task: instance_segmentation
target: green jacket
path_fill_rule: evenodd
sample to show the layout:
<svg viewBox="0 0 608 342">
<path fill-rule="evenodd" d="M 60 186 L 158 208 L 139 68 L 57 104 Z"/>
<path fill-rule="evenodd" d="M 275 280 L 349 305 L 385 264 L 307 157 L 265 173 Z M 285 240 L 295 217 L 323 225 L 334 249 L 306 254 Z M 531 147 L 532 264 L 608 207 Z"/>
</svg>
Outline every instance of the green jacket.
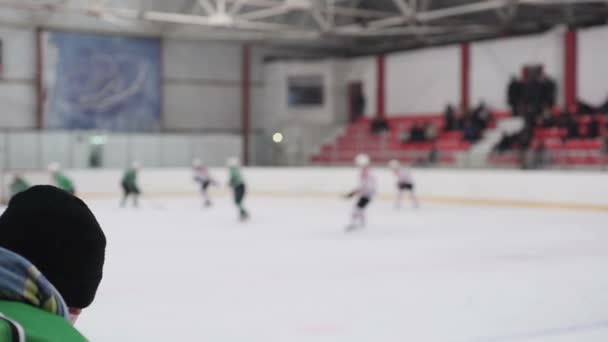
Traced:
<svg viewBox="0 0 608 342">
<path fill-rule="evenodd" d="M 48 312 L 27 304 L 16 302 L 2 300 L 0 303 L 0 342 L 16 342 L 20 341 L 33 342 L 85 342 L 88 340 L 80 334 L 65 318 Z M 20 331 L 24 331 L 26 339 L 19 339 Z"/>
<path fill-rule="evenodd" d="M 24 191 L 28 189 L 30 185 L 22 178 L 18 177 L 11 183 L 10 187 L 11 197 L 15 195 L 20 192 Z"/>
<path fill-rule="evenodd" d="M 240 169 L 237 167 L 231 167 L 229 170 L 229 183 L 232 188 L 236 187 L 245 183 L 241 173 Z"/>
<path fill-rule="evenodd" d="M 73 182 L 63 174 L 61 172 L 57 172 L 54 176 L 54 179 L 57 186 L 63 190 L 72 194 L 76 193 L 75 192 L 75 188 Z"/>
<path fill-rule="evenodd" d="M 134 169 L 128 169 L 124 174 L 121 182 L 123 186 L 132 187 L 136 187 L 137 175 L 137 171 Z"/>
</svg>

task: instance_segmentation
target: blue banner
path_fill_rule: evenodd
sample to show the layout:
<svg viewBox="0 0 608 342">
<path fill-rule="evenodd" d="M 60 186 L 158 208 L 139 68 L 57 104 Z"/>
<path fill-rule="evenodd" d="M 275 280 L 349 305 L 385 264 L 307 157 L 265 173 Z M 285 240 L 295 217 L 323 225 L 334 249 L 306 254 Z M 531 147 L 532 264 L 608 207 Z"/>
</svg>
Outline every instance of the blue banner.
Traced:
<svg viewBox="0 0 608 342">
<path fill-rule="evenodd" d="M 99 129 L 113 131 L 158 131 L 161 125 L 161 102 L 162 98 L 161 75 L 161 46 L 160 39 L 135 38 L 59 32 L 47 32 L 45 36 L 44 55 L 44 81 L 46 92 L 44 117 L 45 127 L 55 129 Z"/>
</svg>

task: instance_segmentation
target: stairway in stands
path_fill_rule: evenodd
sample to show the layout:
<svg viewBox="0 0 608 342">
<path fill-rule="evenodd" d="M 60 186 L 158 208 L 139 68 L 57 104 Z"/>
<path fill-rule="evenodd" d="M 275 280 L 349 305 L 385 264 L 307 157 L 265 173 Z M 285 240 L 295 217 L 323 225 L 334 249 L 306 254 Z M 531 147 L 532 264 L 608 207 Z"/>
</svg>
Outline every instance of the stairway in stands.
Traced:
<svg viewBox="0 0 608 342">
<path fill-rule="evenodd" d="M 334 141 L 322 145 L 319 152 L 312 156 L 311 161 L 316 164 L 334 165 L 351 164 L 355 156 L 359 153 L 368 153 L 374 163 L 385 163 L 393 159 L 406 163 L 424 163 L 428 160 L 432 150 L 436 147 L 437 155 L 436 164 L 447 166 L 457 165 L 460 156 L 470 150 L 471 145 L 463 139 L 463 133 L 459 131 L 443 132 L 444 123 L 443 115 L 439 114 L 432 115 L 412 115 L 387 118 L 391 130 L 382 134 L 373 134 L 370 129 L 371 119 L 363 118 L 359 121 L 347 127 L 343 133 Z M 433 125 L 439 133 L 436 142 L 423 142 L 401 143 L 400 138 L 402 133 L 409 130 L 416 124 L 423 125 L 427 123 Z M 489 127 L 494 127 L 497 119 L 508 116 L 508 113 L 493 113 L 493 120 Z"/>
</svg>

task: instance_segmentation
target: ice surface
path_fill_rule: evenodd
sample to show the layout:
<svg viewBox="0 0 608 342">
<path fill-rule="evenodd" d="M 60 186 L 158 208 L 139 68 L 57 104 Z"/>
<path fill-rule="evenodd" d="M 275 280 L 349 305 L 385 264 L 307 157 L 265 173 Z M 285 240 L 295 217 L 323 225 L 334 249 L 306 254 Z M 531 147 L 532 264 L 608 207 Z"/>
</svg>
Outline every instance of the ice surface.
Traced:
<svg viewBox="0 0 608 342">
<path fill-rule="evenodd" d="M 370 206 L 368 228 L 360 232 L 344 234 L 352 204 L 337 198 L 308 198 L 258 197 L 248 201 L 254 220 L 245 224 L 237 223 L 235 210 L 227 197 L 222 197 L 212 209 L 203 209 L 198 198 L 144 200 L 142 209 L 118 209 L 116 201 L 90 202 L 108 237 L 107 261 L 104 278 L 95 303 L 83 313 L 76 326 L 93 341 L 130 341 L 297 342 L 301 341 L 362 342 L 449 341 L 491 342 L 516 341 L 608 342 L 608 213 L 480 207 L 443 206 L 427 204 L 420 210 L 395 210 L 389 201 L 377 201 Z"/>
</svg>

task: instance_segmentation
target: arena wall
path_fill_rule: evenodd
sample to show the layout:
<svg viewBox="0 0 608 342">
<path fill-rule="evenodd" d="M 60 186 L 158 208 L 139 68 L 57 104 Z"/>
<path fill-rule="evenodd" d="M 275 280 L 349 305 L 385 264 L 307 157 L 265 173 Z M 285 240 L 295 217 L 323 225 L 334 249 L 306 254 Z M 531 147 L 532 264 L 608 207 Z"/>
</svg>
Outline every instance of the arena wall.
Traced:
<svg viewBox="0 0 608 342">
<path fill-rule="evenodd" d="M 608 174 L 597 172 L 581 172 L 577 171 L 559 172 L 555 171 L 433 170 L 422 169 L 413 171 L 419 194 L 427 201 L 441 203 L 463 205 L 483 205 L 608 210 Z M 279 196 L 334 197 L 339 201 L 339 196 L 351 190 L 357 183 L 357 171 L 352 168 L 251 168 L 243 171 L 248 185 L 254 196 Z M 197 196 L 197 186 L 193 183 L 191 171 L 187 169 L 143 169 L 140 174 L 140 185 L 146 195 L 156 197 L 181 196 Z M 73 170 L 66 172 L 74 179 L 78 190 L 82 197 L 90 199 L 103 198 L 115 198 L 119 196 L 119 182 L 122 171 L 118 170 L 91 171 L 87 170 Z M 384 169 L 377 169 L 376 174 L 381 198 L 390 199 L 394 192 L 394 176 Z M 49 181 L 48 175 L 40 173 L 26 173 L 26 177 L 36 183 L 45 183 Z M 221 184 L 226 184 L 227 173 L 225 169 L 213 169 L 212 173 Z M 222 186 L 213 190 L 224 194 L 226 189 Z"/>
</svg>

